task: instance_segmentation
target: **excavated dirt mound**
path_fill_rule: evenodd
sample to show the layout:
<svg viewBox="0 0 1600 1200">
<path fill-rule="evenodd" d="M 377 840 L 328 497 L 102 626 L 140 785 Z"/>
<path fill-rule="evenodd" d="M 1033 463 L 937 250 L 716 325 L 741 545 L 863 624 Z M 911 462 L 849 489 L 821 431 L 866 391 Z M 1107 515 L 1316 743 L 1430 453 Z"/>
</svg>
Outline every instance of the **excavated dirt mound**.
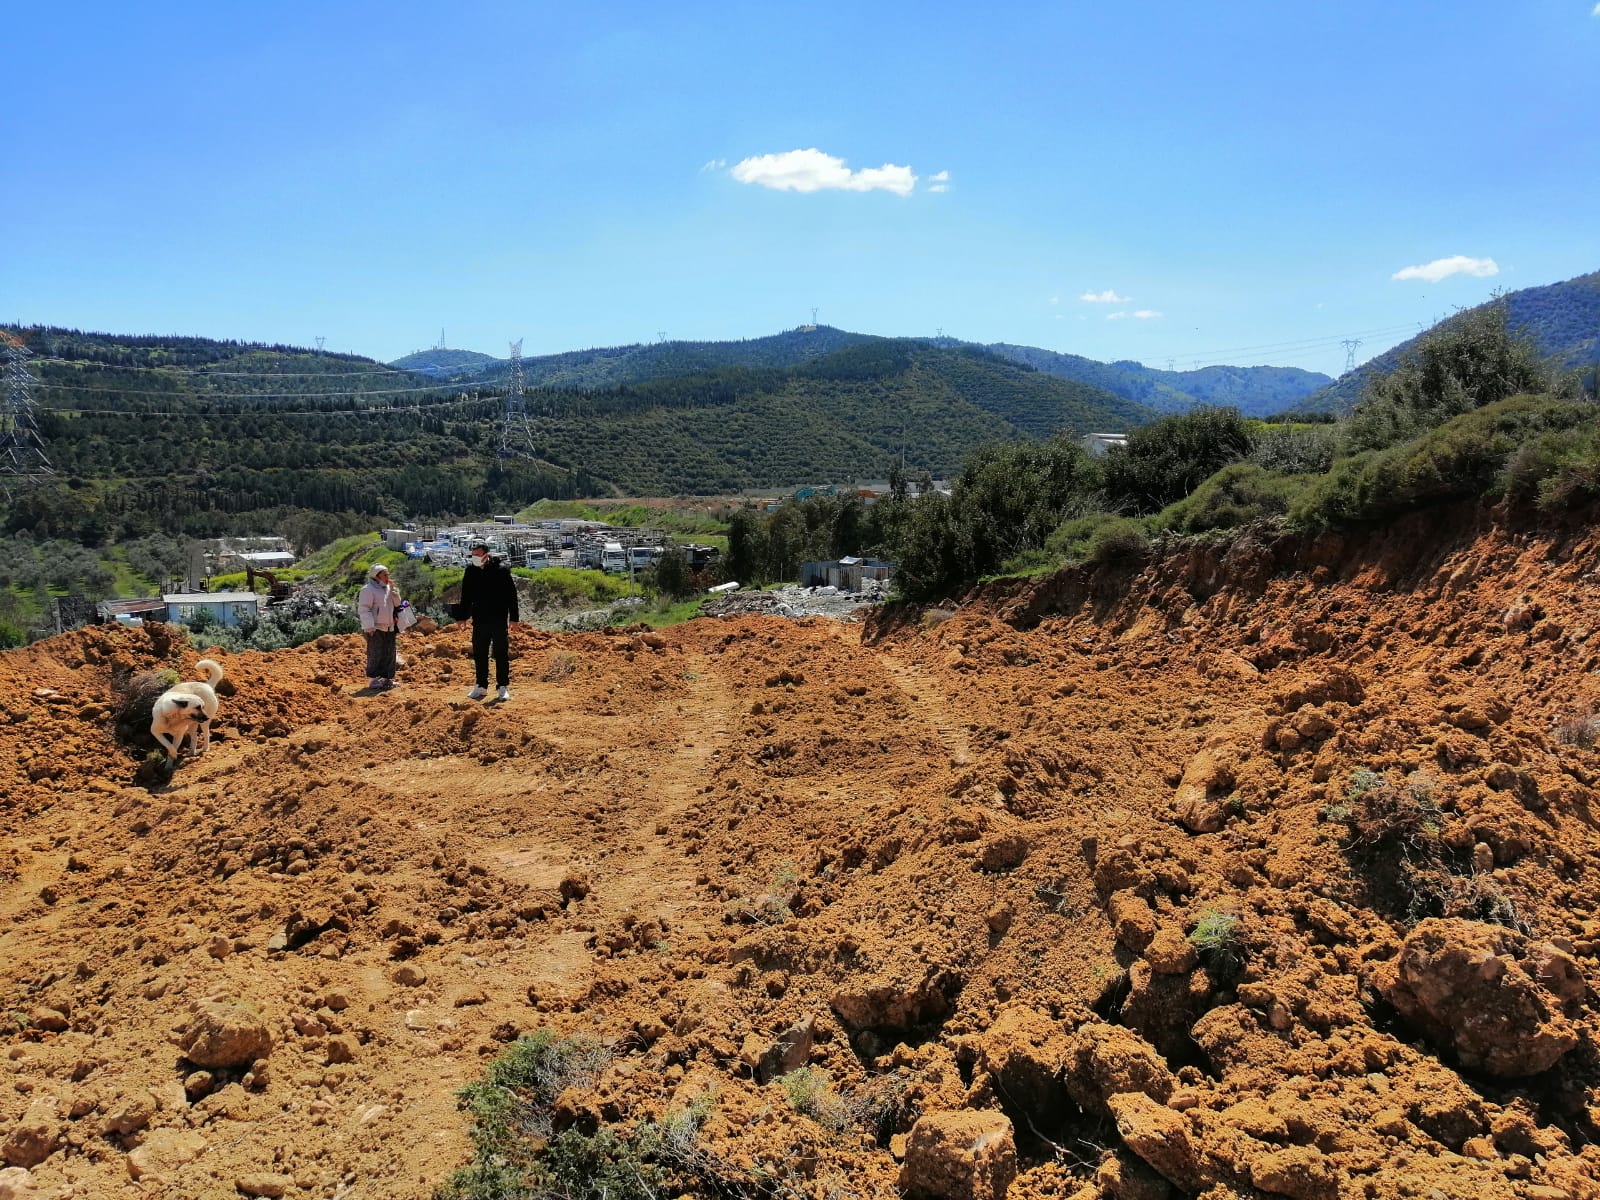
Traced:
<svg viewBox="0 0 1600 1200">
<path fill-rule="evenodd" d="M 0 1030 L 0 1195 L 58 1197 L 426 1197 L 470 1152 L 454 1093 L 520 1032 L 590 1033 L 613 1051 L 594 1087 L 560 1097 L 558 1126 L 650 1118 L 702 1101 L 701 1143 L 726 1163 L 810 1196 L 1209 1197 L 1578 1199 L 1600 1195 L 1600 1024 L 1593 991 L 1600 948 L 1600 719 L 1600 539 L 1589 530 L 1517 533 L 1469 515 L 1356 539 L 1250 539 L 1161 551 L 1143 571 L 990 588 L 951 612 L 886 611 L 866 626 L 745 616 L 653 632 L 513 633 L 513 699 L 473 704 L 462 631 L 407 638 L 401 689 L 365 692 L 359 638 L 331 638 L 287 652 L 221 655 L 229 684 L 209 751 L 160 783 L 112 733 L 122 682 L 204 656 L 162 626 L 87 630 L 0 655 Z M 777 1076 L 809 1062 L 824 1096 L 798 1112 Z"/>
</svg>

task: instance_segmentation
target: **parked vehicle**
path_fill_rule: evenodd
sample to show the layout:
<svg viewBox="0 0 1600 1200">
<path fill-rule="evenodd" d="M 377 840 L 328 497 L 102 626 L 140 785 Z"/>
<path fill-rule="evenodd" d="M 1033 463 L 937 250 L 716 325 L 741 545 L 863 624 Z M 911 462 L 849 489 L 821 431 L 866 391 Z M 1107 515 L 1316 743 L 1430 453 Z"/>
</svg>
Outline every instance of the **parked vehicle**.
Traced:
<svg viewBox="0 0 1600 1200">
<path fill-rule="evenodd" d="M 617 542 L 605 542 L 602 548 L 600 558 L 601 569 L 607 573 L 629 573 L 629 561 L 628 556 L 622 545 Z"/>
<path fill-rule="evenodd" d="M 633 571 L 654 568 L 660 561 L 664 553 L 663 548 L 658 546 L 634 546 L 629 552 L 629 560 Z"/>
</svg>

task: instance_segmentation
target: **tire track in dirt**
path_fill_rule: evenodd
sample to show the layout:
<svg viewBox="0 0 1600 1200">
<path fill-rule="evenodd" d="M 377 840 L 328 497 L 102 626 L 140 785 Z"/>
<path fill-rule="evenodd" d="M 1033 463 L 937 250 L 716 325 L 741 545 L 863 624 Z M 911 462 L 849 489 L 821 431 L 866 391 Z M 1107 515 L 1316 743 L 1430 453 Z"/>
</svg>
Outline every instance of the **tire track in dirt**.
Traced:
<svg viewBox="0 0 1600 1200">
<path fill-rule="evenodd" d="M 908 697 L 914 710 L 928 727 L 935 732 L 949 754 L 951 763 L 955 765 L 967 765 L 973 757 L 965 726 L 952 715 L 946 703 L 943 688 L 925 669 L 889 653 L 879 652 L 878 661 L 888 677 L 900 691 Z"/>
</svg>

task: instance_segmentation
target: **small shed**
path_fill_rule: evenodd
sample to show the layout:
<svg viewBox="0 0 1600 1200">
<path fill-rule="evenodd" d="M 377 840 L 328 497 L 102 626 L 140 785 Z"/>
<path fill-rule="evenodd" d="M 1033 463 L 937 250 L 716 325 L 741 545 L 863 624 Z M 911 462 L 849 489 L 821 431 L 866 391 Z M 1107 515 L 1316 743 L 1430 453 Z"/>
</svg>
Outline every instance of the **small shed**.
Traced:
<svg viewBox="0 0 1600 1200">
<path fill-rule="evenodd" d="M 99 601 L 96 605 L 96 614 L 101 623 L 118 622 L 131 618 L 147 619 L 161 621 L 166 619 L 167 605 L 162 597 L 143 598 Z"/>
<path fill-rule="evenodd" d="M 198 592 L 166 594 L 162 597 L 166 611 L 165 619 L 170 622 L 189 622 L 200 618 L 202 613 L 208 614 L 220 625 L 231 627 L 258 619 L 261 597 L 252 592 Z"/>
<path fill-rule="evenodd" d="M 414 543 L 418 541 L 417 531 L 413 529 L 399 528 L 391 528 L 382 530 L 383 543 L 386 549 L 393 551 L 405 551 L 408 543 Z"/>
</svg>

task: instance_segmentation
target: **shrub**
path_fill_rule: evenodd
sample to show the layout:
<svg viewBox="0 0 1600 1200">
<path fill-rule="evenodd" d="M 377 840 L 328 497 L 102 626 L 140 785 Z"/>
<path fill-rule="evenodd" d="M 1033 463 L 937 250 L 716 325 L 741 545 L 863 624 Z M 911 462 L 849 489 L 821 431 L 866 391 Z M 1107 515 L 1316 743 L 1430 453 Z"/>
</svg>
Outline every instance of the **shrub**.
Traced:
<svg viewBox="0 0 1600 1200">
<path fill-rule="evenodd" d="M 793 1109 L 835 1133 L 842 1132 L 852 1124 L 852 1115 L 848 1106 L 831 1088 L 828 1076 L 817 1068 L 806 1066 L 781 1076 L 775 1082 Z"/>
<path fill-rule="evenodd" d="M 1149 542 L 1144 523 L 1139 520 L 1109 513 L 1098 513 L 1066 521 L 1053 532 L 1047 547 L 1068 561 L 1088 565 L 1109 565 L 1135 560 L 1148 552 Z"/>
<path fill-rule="evenodd" d="M 1112 448 L 1104 460 L 1105 492 L 1112 507 L 1125 507 L 1138 514 L 1155 513 L 1190 493 L 1205 479 L 1224 466 L 1248 456 L 1255 442 L 1252 427 L 1235 408 L 1201 407 L 1185 414 L 1165 417 L 1131 431 L 1125 446 Z"/>
<path fill-rule="evenodd" d="M 1233 528 L 1266 518 L 1286 515 L 1292 499 L 1307 487 L 1306 480 L 1272 472 L 1252 461 L 1229 464 L 1204 481 L 1189 496 L 1169 506 L 1150 522 L 1153 527 L 1185 534 L 1195 534 L 1217 529 Z"/>
<path fill-rule="evenodd" d="M 1230 982 L 1243 964 L 1244 950 L 1238 935 L 1239 916 L 1234 913 L 1207 907 L 1200 913 L 1195 926 L 1188 936 L 1189 942 L 1196 947 L 1207 970 L 1220 984 Z"/>
<path fill-rule="evenodd" d="M 1548 383 L 1532 344 L 1509 331 L 1505 304 L 1501 301 L 1459 314 L 1425 334 L 1413 352 L 1394 370 L 1370 383 L 1345 426 L 1346 447 L 1353 452 L 1381 449 L 1405 442 L 1425 430 L 1460 415 L 1522 393 L 1540 392 Z"/>
<path fill-rule="evenodd" d="M 1338 432 L 1330 425 L 1280 424 L 1268 426 L 1258 438 L 1249 456 L 1249 461 L 1268 471 L 1286 474 L 1323 474 L 1331 467 L 1338 448 Z"/>
<path fill-rule="evenodd" d="M 1460 415 L 1404 444 L 1381 450 L 1371 450 L 1341 461 L 1290 503 L 1289 522 L 1300 529 L 1325 529 L 1356 522 L 1375 521 L 1430 504 L 1487 495 L 1504 486 L 1506 465 L 1521 445 L 1545 431 L 1571 428 L 1592 416 L 1592 409 L 1542 397 L 1520 396 Z"/>
<path fill-rule="evenodd" d="M 1554 726 L 1554 734 L 1556 741 L 1565 745 L 1571 745 L 1586 749 L 1593 749 L 1600 737 L 1600 716 L 1595 715 L 1591 708 L 1566 716 Z"/>
</svg>

